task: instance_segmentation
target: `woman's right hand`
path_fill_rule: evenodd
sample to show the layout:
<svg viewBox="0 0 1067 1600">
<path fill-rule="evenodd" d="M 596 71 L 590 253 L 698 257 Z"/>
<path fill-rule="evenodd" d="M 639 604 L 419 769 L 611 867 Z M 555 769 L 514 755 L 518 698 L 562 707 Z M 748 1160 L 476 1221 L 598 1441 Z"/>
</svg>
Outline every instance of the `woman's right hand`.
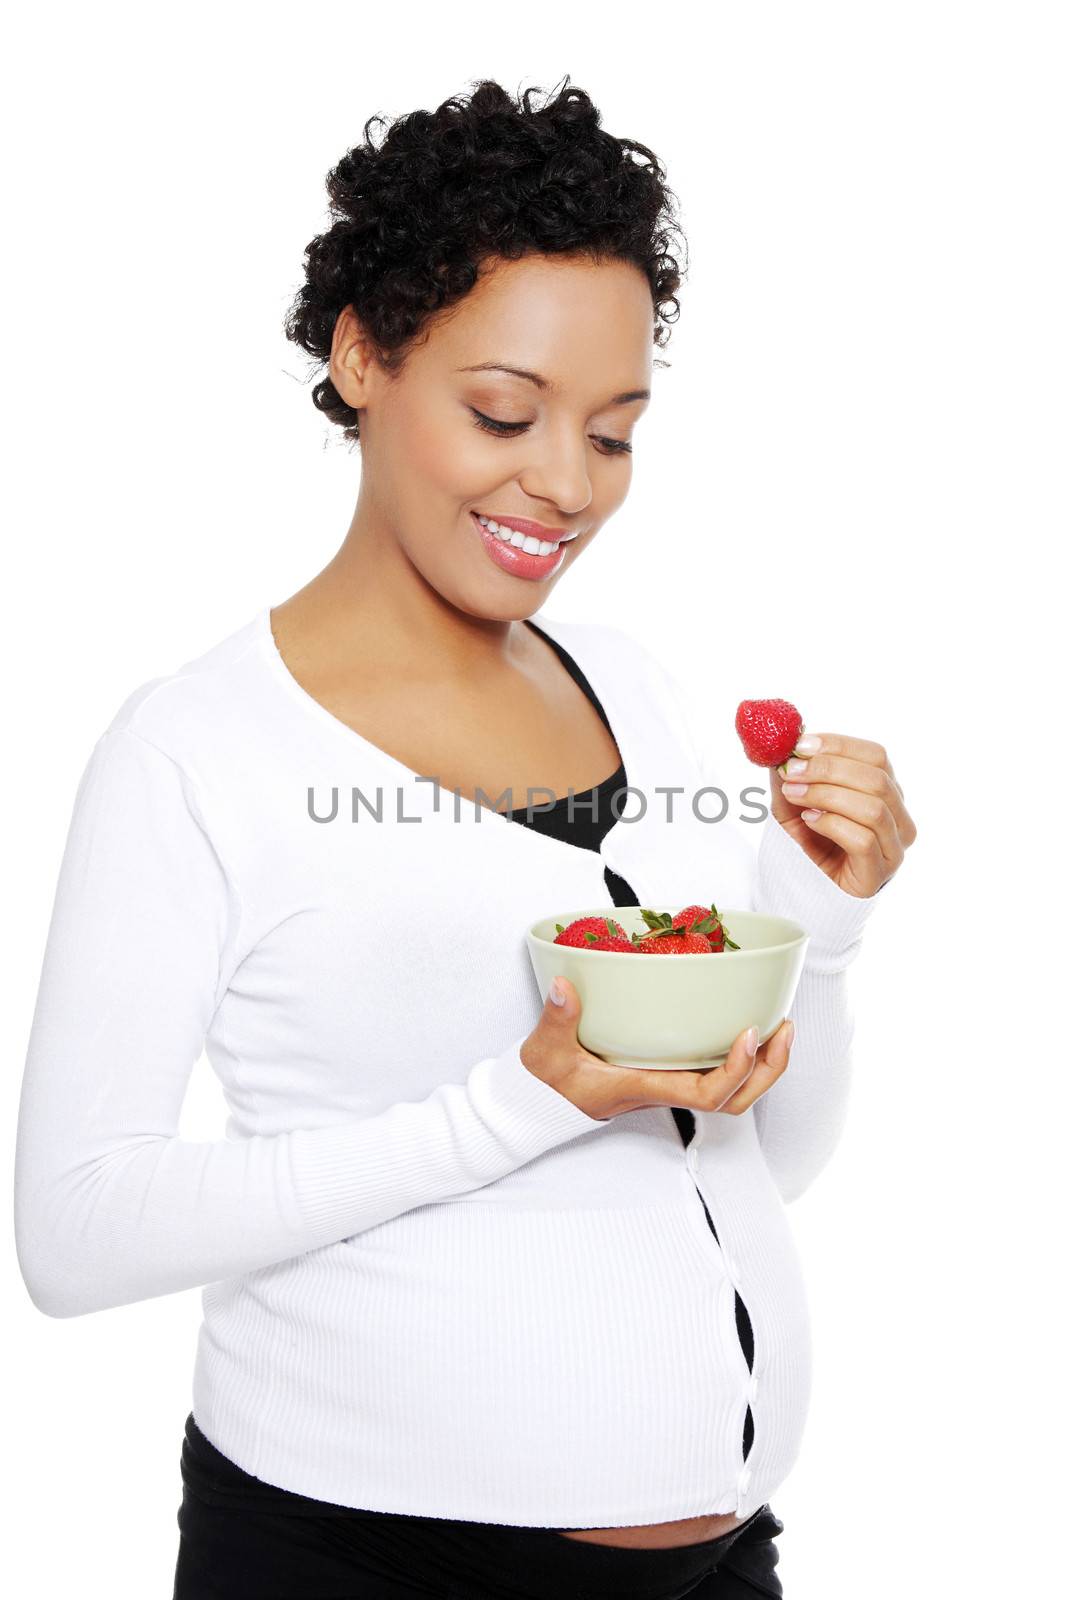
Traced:
<svg viewBox="0 0 1067 1600">
<path fill-rule="evenodd" d="M 586 1050 L 578 1041 L 577 1029 L 581 1011 L 580 997 L 568 979 L 552 980 L 564 997 L 562 1005 L 553 1002 L 550 988 L 539 1023 L 520 1048 L 520 1058 L 526 1067 L 594 1119 L 603 1120 L 640 1107 L 665 1105 L 703 1111 L 743 1112 L 781 1076 L 788 1064 L 795 1028 L 787 1018 L 753 1054 L 746 1047 L 746 1034 L 738 1035 L 723 1065 L 703 1070 L 648 1069 L 617 1066 Z"/>
</svg>

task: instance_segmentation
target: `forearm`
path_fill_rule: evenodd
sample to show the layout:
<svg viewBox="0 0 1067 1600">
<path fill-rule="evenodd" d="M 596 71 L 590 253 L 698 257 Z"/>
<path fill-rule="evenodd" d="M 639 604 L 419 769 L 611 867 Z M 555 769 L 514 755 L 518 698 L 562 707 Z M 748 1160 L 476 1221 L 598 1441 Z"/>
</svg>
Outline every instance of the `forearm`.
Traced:
<svg viewBox="0 0 1067 1600">
<path fill-rule="evenodd" d="M 832 973 L 803 973 L 789 1014 L 797 1029 L 787 1071 L 751 1106 L 766 1163 L 785 1202 L 801 1195 L 827 1164 L 840 1139 L 845 1122 L 852 1075 L 853 1018 L 849 998 L 847 973 L 843 971 Z"/>
<path fill-rule="evenodd" d="M 422 1102 L 404 1102 L 360 1121 L 244 1139 L 201 1142 L 157 1134 L 123 1139 L 113 1124 L 104 1127 L 83 1096 L 79 1112 L 78 1068 L 61 1069 L 40 1050 L 32 1049 L 16 1159 L 16 1241 L 21 1271 L 35 1304 L 50 1316 L 73 1316 L 198 1286 L 261 1268 L 367 1230 L 414 1207 L 478 1188 L 511 1171 L 548 1149 L 605 1124 L 590 1117 L 523 1066 L 517 1042 L 500 1055 L 475 1064 L 465 1082 L 443 1084 Z M 62 1112 L 46 1088 L 62 1076 L 66 1087 Z M 99 1081 L 100 1066 L 82 1082 Z"/>
<path fill-rule="evenodd" d="M 557 1144 L 603 1126 L 525 1068 L 517 1039 L 498 1055 L 456 1065 L 457 1082 L 441 1083 L 427 1098 L 333 1125 L 199 1143 L 178 1136 L 181 1103 L 232 971 L 241 964 L 241 897 L 206 829 L 192 780 L 167 756 L 128 731 L 115 730 L 98 740 L 80 783 L 57 886 L 24 1072 L 16 1141 L 15 1234 L 20 1268 L 34 1304 L 51 1316 L 71 1316 L 197 1286 L 259 1269 L 361 1232 L 412 1208 L 488 1184 Z M 361 1060 L 354 1041 L 352 1072 L 386 1073 L 389 1064 Z"/>
<path fill-rule="evenodd" d="M 821 871 L 772 816 L 764 822 L 757 856 L 754 909 L 793 918 L 810 934 L 805 964 L 789 1014 L 797 1030 L 787 1071 L 753 1106 L 757 1130 L 769 1168 L 785 1201 L 798 1197 L 826 1165 L 840 1138 L 845 1121 L 851 1078 L 854 1022 L 850 1001 L 847 969 L 856 956 L 874 900 L 849 897 Z"/>
</svg>

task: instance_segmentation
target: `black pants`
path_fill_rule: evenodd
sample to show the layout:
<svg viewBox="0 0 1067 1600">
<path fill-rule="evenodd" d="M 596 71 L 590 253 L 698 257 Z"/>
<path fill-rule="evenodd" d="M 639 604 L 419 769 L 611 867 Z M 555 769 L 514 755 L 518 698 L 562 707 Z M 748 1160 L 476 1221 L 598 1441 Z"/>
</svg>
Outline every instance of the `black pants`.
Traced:
<svg viewBox="0 0 1067 1600">
<path fill-rule="evenodd" d="M 310 1499 L 264 1483 L 240 1469 L 206 1439 L 189 1414 L 181 1456 L 183 1499 L 177 1515 L 180 1537 L 172 1600 L 427 1600 L 682 1600 L 751 1600 L 761 1596 L 782 1597 L 775 1538 L 785 1526 L 765 1504 L 734 1532 L 694 1545 L 662 1549 L 625 1548 L 571 1540 L 556 1531 L 350 1509 Z"/>
</svg>

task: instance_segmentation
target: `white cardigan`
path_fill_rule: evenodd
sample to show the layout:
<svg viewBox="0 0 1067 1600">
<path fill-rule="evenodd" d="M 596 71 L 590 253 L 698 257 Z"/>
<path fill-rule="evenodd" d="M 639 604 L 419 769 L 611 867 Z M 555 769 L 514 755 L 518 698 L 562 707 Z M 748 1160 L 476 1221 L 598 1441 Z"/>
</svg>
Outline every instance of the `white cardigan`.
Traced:
<svg viewBox="0 0 1067 1600">
<path fill-rule="evenodd" d="M 637 639 L 609 625 L 534 619 L 578 661 L 606 710 L 634 793 L 597 853 L 544 835 L 426 781 L 335 718 L 296 682 L 276 650 L 266 608 L 206 653 L 134 690 L 93 748 L 76 794 L 45 951 L 19 1110 L 15 1183 L 17 1257 L 33 1303 L 50 1316 L 70 1317 L 199 1286 L 203 1294 L 191 1407 L 205 1436 L 249 1474 L 305 1496 L 371 1510 L 536 1527 L 616 1527 L 759 1508 L 793 1468 L 809 1403 L 810 1345 L 806 1296 L 785 1207 L 825 1165 L 839 1137 L 848 1089 L 851 1022 L 845 975 L 873 904 L 840 891 L 776 823 L 700 822 L 690 798 L 715 770 L 695 739 L 674 678 Z M 688 1151 L 666 1106 L 595 1120 L 526 1069 L 517 1052 L 542 1010 L 523 935 L 536 916 L 609 902 L 606 863 L 651 907 L 698 898 L 795 917 L 812 936 L 792 1013 L 798 1031 L 788 1072 L 744 1115 L 701 1113 Z M 176 1132 L 187 1081 L 204 1049 L 230 1109 L 225 1139 L 192 1142 Z M 735 1285 L 753 1322 L 754 1368 L 750 1375 L 734 1322 Z M 749 1404 L 756 1432 L 747 1462 L 741 1444 Z M 661 785 L 683 785 L 668 823 Z"/>
</svg>

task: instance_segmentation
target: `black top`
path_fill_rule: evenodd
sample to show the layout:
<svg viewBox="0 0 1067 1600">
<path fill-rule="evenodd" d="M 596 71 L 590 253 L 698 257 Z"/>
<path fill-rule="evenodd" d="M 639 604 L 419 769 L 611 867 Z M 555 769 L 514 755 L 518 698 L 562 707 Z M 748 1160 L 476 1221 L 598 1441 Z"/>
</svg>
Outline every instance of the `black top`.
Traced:
<svg viewBox="0 0 1067 1600">
<path fill-rule="evenodd" d="M 565 842 L 599 852 L 601 844 L 624 806 L 627 780 L 624 762 L 620 761 L 614 773 L 594 787 L 553 801 L 512 810 L 510 819 Z M 529 619 L 526 624 L 548 643 L 594 706 L 608 731 L 614 735 L 603 707 L 582 670 L 566 650 Z M 603 876 L 614 905 L 639 905 L 637 895 L 625 879 L 605 865 Z"/>
</svg>

